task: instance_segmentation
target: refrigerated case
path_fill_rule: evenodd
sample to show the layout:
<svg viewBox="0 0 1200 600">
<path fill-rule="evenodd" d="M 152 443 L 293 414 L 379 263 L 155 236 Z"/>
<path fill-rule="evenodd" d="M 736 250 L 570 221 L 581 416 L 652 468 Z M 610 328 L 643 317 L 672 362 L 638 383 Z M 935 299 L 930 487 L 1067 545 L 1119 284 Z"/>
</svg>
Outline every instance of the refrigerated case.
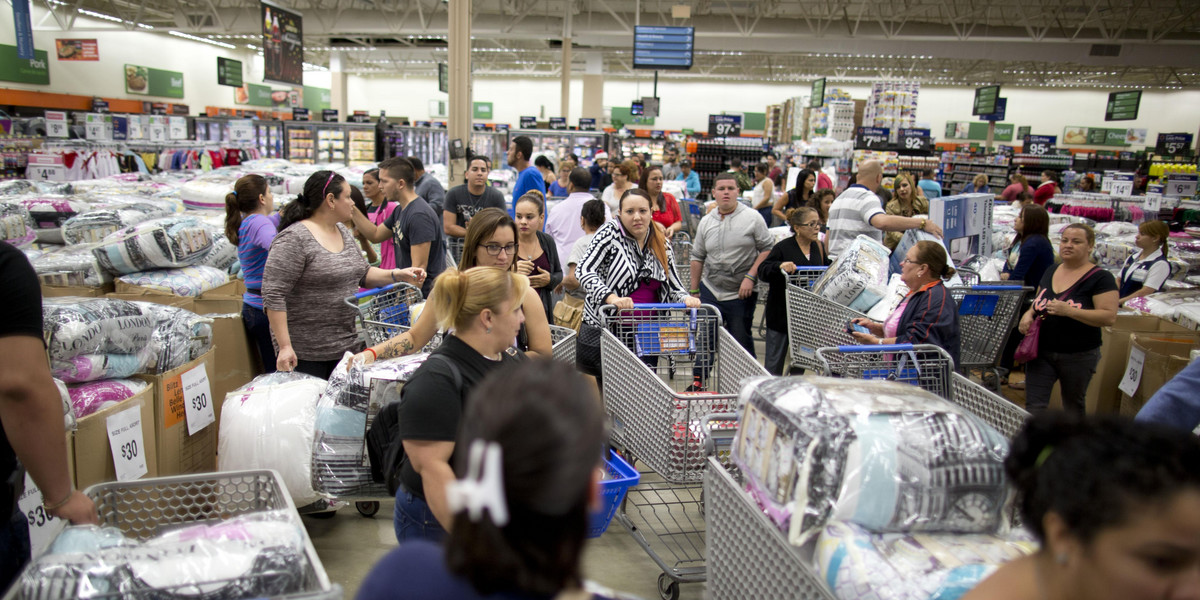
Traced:
<svg viewBox="0 0 1200 600">
<path fill-rule="evenodd" d="M 225 117 L 195 117 L 194 122 L 194 136 L 197 141 L 223 143 L 230 143 L 236 141 L 251 142 L 259 151 L 261 156 L 265 158 L 279 158 L 285 155 L 283 127 L 283 121 L 267 121 L 255 119 L 244 119 Z M 242 123 L 249 123 L 253 132 L 252 140 L 232 140 L 231 126 L 233 122 Z"/>
<path fill-rule="evenodd" d="M 304 164 L 321 163 L 340 163 L 346 165 L 370 164 L 374 162 L 375 134 L 374 126 L 367 124 L 305 122 L 288 122 L 286 126 L 288 157 L 292 161 Z"/>
<path fill-rule="evenodd" d="M 384 144 L 387 157 L 398 156 L 415 156 L 420 159 L 428 169 L 430 165 L 437 164 L 448 165 L 448 129 L 437 127 L 411 126 L 389 126 L 386 132 Z"/>
<path fill-rule="evenodd" d="M 563 130 L 517 129 L 509 132 L 510 140 L 514 137 L 522 135 L 528 136 L 532 140 L 535 154 L 540 153 L 550 153 L 557 158 L 556 163 L 572 153 L 576 154 L 584 166 L 590 165 L 596 153 L 602 150 L 608 151 L 608 134 L 601 132 L 594 132 Z"/>
<path fill-rule="evenodd" d="M 508 131 L 473 131 L 471 138 L 470 148 L 474 153 L 483 155 L 488 157 L 494 167 L 505 164 L 509 136 Z"/>
</svg>

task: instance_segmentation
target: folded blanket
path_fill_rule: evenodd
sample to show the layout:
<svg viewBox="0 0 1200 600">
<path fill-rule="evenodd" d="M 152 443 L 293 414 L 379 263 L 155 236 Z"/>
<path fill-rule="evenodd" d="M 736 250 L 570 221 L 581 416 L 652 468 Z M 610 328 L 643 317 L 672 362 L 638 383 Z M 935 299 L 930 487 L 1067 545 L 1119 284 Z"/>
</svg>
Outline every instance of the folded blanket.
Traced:
<svg viewBox="0 0 1200 600">
<path fill-rule="evenodd" d="M 128 399 L 145 390 L 148 384 L 140 380 L 128 379 L 116 379 L 90 382 L 69 387 L 70 400 L 77 417 L 84 417 Z"/>
<path fill-rule="evenodd" d="M 198 265 L 171 269 L 152 270 L 120 276 L 117 280 L 127 284 L 148 288 L 179 296 L 194 297 L 229 282 L 229 275 L 221 269 L 211 266 Z"/>
</svg>

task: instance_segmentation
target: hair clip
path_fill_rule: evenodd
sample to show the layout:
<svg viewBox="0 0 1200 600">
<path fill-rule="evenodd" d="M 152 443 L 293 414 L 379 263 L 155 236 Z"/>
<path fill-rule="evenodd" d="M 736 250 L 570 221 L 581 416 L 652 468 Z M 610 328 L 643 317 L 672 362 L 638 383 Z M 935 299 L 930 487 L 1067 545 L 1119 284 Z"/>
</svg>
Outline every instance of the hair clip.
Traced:
<svg viewBox="0 0 1200 600">
<path fill-rule="evenodd" d="M 446 495 L 447 503 L 452 513 L 456 514 L 464 510 L 468 510 L 468 517 L 473 521 L 478 521 L 486 508 L 492 522 L 498 527 L 503 527 L 508 521 L 508 513 L 503 482 L 502 451 L 498 443 L 477 439 L 472 441 L 469 450 L 467 472 L 465 478 L 447 484 Z"/>
</svg>

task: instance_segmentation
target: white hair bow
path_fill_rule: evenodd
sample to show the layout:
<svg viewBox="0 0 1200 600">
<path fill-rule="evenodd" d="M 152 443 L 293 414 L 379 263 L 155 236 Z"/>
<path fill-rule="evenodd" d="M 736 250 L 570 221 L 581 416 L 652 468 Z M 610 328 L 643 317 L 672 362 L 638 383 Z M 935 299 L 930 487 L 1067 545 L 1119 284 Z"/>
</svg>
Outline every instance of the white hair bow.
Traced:
<svg viewBox="0 0 1200 600">
<path fill-rule="evenodd" d="M 477 521 L 483 516 L 483 510 L 487 508 L 491 521 L 498 527 L 502 527 L 509 521 L 503 481 L 502 450 L 498 443 L 477 439 L 471 442 L 469 449 L 467 474 L 464 478 L 447 484 L 447 503 L 453 515 L 467 509 L 469 518 L 473 521 Z"/>
</svg>

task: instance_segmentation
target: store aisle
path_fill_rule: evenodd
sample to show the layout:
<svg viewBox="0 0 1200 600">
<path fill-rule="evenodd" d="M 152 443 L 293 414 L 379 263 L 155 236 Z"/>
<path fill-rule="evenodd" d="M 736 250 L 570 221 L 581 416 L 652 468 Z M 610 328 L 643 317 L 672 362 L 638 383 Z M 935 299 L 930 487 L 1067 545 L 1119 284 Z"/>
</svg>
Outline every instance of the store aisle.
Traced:
<svg viewBox="0 0 1200 600">
<path fill-rule="evenodd" d="M 331 580 L 343 586 L 346 600 L 353 599 L 361 582 L 378 560 L 396 545 L 392 520 L 393 502 L 384 502 L 375 518 L 362 518 L 352 505 L 344 507 L 331 519 L 304 518 L 304 522 L 317 552 Z M 660 571 L 632 537 L 616 522 L 603 536 L 589 542 L 584 559 L 585 576 L 602 585 L 648 600 L 658 599 L 657 580 Z M 697 600 L 703 598 L 703 584 L 689 584 L 681 587 L 680 599 Z"/>
</svg>

